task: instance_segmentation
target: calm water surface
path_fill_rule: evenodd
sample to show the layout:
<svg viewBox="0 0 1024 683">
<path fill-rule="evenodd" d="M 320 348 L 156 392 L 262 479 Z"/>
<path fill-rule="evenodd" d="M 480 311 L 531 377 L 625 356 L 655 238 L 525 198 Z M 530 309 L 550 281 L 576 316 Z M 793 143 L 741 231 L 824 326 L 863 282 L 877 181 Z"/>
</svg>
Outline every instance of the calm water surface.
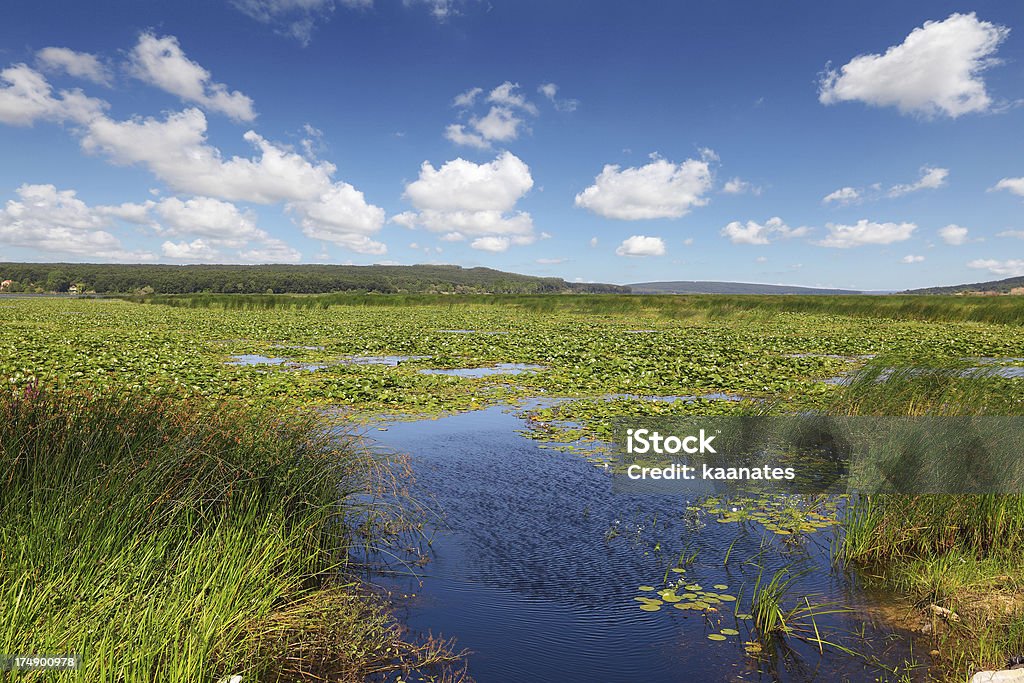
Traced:
<svg viewBox="0 0 1024 683">
<path fill-rule="evenodd" d="M 400 617 L 413 633 L 455 637 L 458 647 L 470 649 L 469 674 L 480 683 L 535 681 L 589 682 L 886 680 L 886 671 L 857 658 L 798 644 L 789 655 L 758 661 L 746 656 L 743 643 L 751 639 L 748 622 L 733 615 L 749 611 L 749 597 L 761 566 L 767 575 L 784 566 L 807 571 L 797 582 L 792 596 L 856 606 L 854 613 L 819 617 L 817 626 L 883 662 L 900 665 L 908 654 L 904 639 L 871 622 L 867 608 L 882 599 L 865 593 L 853 576 L 829 569 L 828 548 L 830 531 L 819 532 L 801 541 L 787 542 L 755 525 L 717 524 L 714 516 L 692 510 L 680 495 L 628 494 L 613 492 L 609 474 L 576 454 L 545 449 L 521 434 L 527 423 L 504 408 L 497 407 L 438 419 L 388 425 L 387 431 L 372 432 L 380 448 L 411 454 L 415 479 L 414 494 L 445 514 L 433 542 L 430 560 L 415 578 L 381 579 L 391 590 L 416 596 L 399 602 Z M 696 559 L 686 566 L 685 581 L 698 583 L 706 590 L 723 583 L 740 602 L 719 604 L 720 611 L 706 615 L 665 606 L 658 612 L 642 612 L 634 599 L 643 583 L 661 588 L 667 570 L 696 552 Z M 716 643 L 706 636 L 723 628 L 736 628 L 741 634 Z M 848 635 L 865 625 L 866 640 Z"/>
</svg>

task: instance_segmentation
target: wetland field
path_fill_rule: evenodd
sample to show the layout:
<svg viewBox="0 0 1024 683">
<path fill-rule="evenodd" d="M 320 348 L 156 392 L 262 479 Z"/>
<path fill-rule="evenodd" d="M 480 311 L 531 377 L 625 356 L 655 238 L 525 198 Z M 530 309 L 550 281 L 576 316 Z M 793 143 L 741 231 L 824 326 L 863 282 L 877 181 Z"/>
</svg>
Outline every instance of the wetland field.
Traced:
<svg viewBox="0 0 1024 683">
<path fill-rule="evenodd" d="M 725 487 L 710 492 L 646 491 L 625 488 L 616 431 L 623 421 L 811 416 L 1002 418 L 1024 417 L 1024 302 L 1021 297 L 802 297 L 563 295 L 533 296 L 348 295 L 162 296 L 132 299 L 0 298 L 0 652 L 76 653 L 76 672 L 20 675 L 26 680 L 149 681 L 505 681 L 965 681 L 1024 652 L 1024 504 L 1018 488 L 973 492 L 833 489 L 811 492 Z M 1020 445 L 1011 443 L 1011 466 L 989 476 L 1012 484 Z M 973 489 L 960 470 L 952 491 Z"/>
</svg>

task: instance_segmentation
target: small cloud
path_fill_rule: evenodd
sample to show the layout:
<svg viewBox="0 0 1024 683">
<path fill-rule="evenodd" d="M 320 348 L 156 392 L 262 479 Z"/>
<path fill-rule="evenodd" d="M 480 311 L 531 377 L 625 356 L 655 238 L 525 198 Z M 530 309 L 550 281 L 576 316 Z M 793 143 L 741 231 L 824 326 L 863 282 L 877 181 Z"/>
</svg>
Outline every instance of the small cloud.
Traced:
<svg viewBox="0 0 1024 683">
<path fill-rule="evenodd" d="M 936 189 L 946 184 L 946 180 L 949 174 L 949 170 L 944 168 L 926 167 L 921 168 L 921 177 L 917 182 L 909 184 L 901 184 L 893 186 L 888 192 L 888 196 L 893 198 L 921 190 L 926 189 Z"/>
<path fill-rule="evenodd" d="M 758 196 L 762 193 L 762 188 L 752 185 L 748 182 L 738 177 L 734 177 L 725 183 L 723 187 L 722 192 L 726 194 L 744 194 L 749 193 Z"/>
<path fill-rule="evenodd" d="M 616 250 L 616 254 L 620 256 L 631 256 L 635 257 L 652 256 L 661 256 L 665 254 L 666 250 L 664 242 L 660 237 L 651 237 L 640 235 L 635 235 L 626 239 L 622 243 Z"/>
<path fill-rule="evenodd" d="M 949 224 L 939 230 L 939 235 L 945 243 L 956 246 L 962 245 L 967 242 L 968 229 L 954 224 Z"/>
<path fill-rule="evenodd" d="M 452 106 L 460 108 L 467 108 L 472 106 L 477 98 L 483 91 L 483 89 L 479 87 L 474 87 L 463 92 L 455 96 L 453 100 Z"/>
<path fill-rule="evenodd" d="M 486 236 L 475 239 L 471 242 L 470 247 L 474 249 L 492 252 L 503 252 L 507 250 L 511 243 L 508 237 L 490 236 Z"/>
<path fill-rule="evenodd" d="M 63 72 L 73 77 L 85 79 L 101 85 L 110 86 L 112 81 L 112 74 L 109 68 L 94 55 L 87 53 L 79 52 L 63 47 L 48 47 L 36 52 L 36 61 L 42 69 L 52 72 Z"/>
<path fill-rule="evenodd" d="M 993 191 L 1006 190 L 1019 196 L 1024 196 L 1024 177 L 1016 177 L 1012 178 L 1008 177 L 1000 180 L 996 185 L 989 189 L 989 191 Z"/>
<path fill-rule="evenodd" d="M 911 255 L 913 254 L 904 256 L 901 260 L 901 263 L 908 264 L 919 263 L 924 261 L 926 257 L 919 255 Z"/>
<path fill-rule="evenodd" d="M 734 221 L 725 226 L 720 232 L 722 236 L 726 237 L 734 244 L 767 245 L 776 238 L 785 239 L 805 236 L 810 232 L 810 228 L 806 227 L 791 228 L 779 217 L 771 217 L 763 224 L 748 220 L 746 224 Z"/>
<path fill-rule="evenodd" d="M 542 265 L 555 265 L 563 263 L 569 259 L 563 258 L 537 258 L 535 263 Z"/>
<path fill-rule="evenodd" d="M 538 92 L 550 101 L 556 110 L 562 112 L 571 112 L 576 110 L 579 104 L 578 100 L 574 99 L 557 98 L 557 95 L 559 87 L 553 83 L 545 83 L 538 87 Z"/>
<path fill-rule="evenodd" d="M 860 191 L 852 187 L 847 186 L 834 191 L 823 198 L 822 202 L 826 204 L 836 202 L 845 205 L 859 200 L 862 197 Z"/>
</svg>

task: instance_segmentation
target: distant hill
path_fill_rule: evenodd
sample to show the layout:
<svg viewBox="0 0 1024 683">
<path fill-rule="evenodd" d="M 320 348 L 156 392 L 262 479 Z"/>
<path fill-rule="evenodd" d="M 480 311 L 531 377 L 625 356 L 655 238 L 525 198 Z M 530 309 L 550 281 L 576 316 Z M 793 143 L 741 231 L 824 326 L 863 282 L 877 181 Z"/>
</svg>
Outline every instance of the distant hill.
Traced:
<svg viewBox="0 0 1024 683">
<path fill-rule="evenodd" d="M 1024 275 L 1001 280 L 941 287 L 936 287 L 908 290 L 907 294 L 954 294 L 977 293 L 990 293 L 1007 294 L 1016 289 L 1018 294 L 1024 293 Z"/>
<path fill-rule="evenodd" d="M 455 265 L 367 266 L 323 265 L 181 265 L 42 263 L 0 263 L 0 282 L 12 281 L 3 288 L 10 292 L 93 292 L 101 294 L 127 294 L 140 292 L 167 294 L 217 293 L 224 294 L 260 294 L 270 292 L 280 294 L 315 294 L 349 291 L 389 293 L 488 293 L 511 294 L 560 293 L 630 293 L 627 287 L 596 283 L 569 283 L 560 278 L 544 278 L 504 272 L 487 268 L 463 268 Z"/>
<path fill-rule="evenodd" d="M 810 288 L 806 287 L 749 283 L 722 282 L 708 281 L 673 281 L 669 282 L 655 282 L 639 283 L 627 285 L 635 294 L 790 294 L 813 295 L 830 295 L 861 294 L 865 292 L 851 290 Z"/>
</svg>

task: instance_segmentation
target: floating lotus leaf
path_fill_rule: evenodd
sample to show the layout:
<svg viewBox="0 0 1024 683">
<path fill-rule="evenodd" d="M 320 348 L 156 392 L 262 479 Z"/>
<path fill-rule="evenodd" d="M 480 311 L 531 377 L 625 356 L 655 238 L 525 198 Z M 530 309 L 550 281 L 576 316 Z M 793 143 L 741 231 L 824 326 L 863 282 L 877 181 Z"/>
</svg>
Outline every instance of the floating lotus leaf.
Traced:
<svg viewBox="0 0 1024 683">
<path fill-rule="evenodd" d="M 688 592 L 681 595 L 682 599 L 692 600 L 698 598 L 697 594 L 690 592 Z"/>
<path fill-rule="evenodd" d="M 652 604 L 644 604 L 639 606 L 640 609 L 644 611 L 651 612 L 659 611 L 661 609 L 660 605 Z"/>
<path fill-rule="evenodd" d="M 644 585 L 638 586 L 638 590 L 643 591 L 653 591 L 656 589 L 652 586 Z"/>
<path fill-rule="evenodd" d="M 739 631 L 735 629 L 728 628 L 724 628 L 720 631 L 722 635 L 730 636 L 734 636 L 739 635 Z"/>
<path fill-rule="evenodd" d="M 685 573 L 686 570 L 682 568 L 676 567 L 672 568 L 671 567 L 671 571 L 675 573 Z"/>
<path fill-rule="evenodd" d="M 728 587 L 728 585 L 722 584 L 715 584 L 713 587 L 718 590 L 726 590 Z"/>
<path fill-rule="evenodd" d="M 664 601 L 670 603 L 679 603 L 682 599 L 681 597 L 674 594 L 669 594 L 664 596 L 663 597 Z"/>
<path fill-rule="evenodd" d="M 734 601 L 737 599 L 736 597 L 731 595 L 725 594 L 719 594 L 718 597 L 720 600 L 729 602 Z"/>
<path fill-rule="evenodd" d="M 685 586 L 686 591 L 699 591 L 703 588 L 698 584 L 690 584 Z"/>
<path fill-rule="evenodd" d="M 719 634 L 710 634 L 706 637 L 710 640 L 715 641 L 722 641 L 726 640 L 726 636 Z"/>
</svg>

